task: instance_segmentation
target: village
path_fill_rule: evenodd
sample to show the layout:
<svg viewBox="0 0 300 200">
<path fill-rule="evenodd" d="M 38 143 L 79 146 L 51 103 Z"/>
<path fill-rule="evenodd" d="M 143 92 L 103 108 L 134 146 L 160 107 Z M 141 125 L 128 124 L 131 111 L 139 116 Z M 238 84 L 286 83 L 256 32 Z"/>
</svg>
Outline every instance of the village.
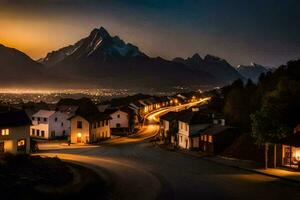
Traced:
<svg viewBox="0 0 300 200">
<path fill-rule="evenodd" d="M 224 115 L 209 108 L 210 98 L 200 93 L 192 92 L 191 93 L 179 94 L 168 97 L 162 97 L 139 94 L 127 97 L 115 99 L 98 104 L 93 103 L 89 98 L 76 99 L 62 99 L 55 104 L 48 104 L 44 103 L 1 106 L 0 119 L 1 136 L 0 137 L 0 152 L 5 153 L 20 154 L 25 153 L 29 154 L 38 151 L 40 145 L 56 142 L 64 143 L 70 146 L 77 144 L 88 144 L 101 145 L 101 142 L 110 140 L 114 138 L 125 137 L 137 134 L 145 125 L 156 124 L 160 127 L 152 136 L 160 146 L 167 149 L 188 150 L 191 152 L 199 152 L 204 156 L 220 155 L 238 140 L 242 134 L 238 127 L 226 124 L 226 120 Z M 300 168 L 299 155 L 300 150 L 297 143 L 298 140 L 290 137 L 284 139 L 277 151 L 277 155 L 270 161 L 274 167 L 278 166 L 282 166 L 296 169 Z M 291 137 L 298 138 L 299 126 L 296 126 L 294 131 L 295 135 Z M 156 114 L 158 117 L 149 117 L 150 114 Z"/>
<path fill-rule="evenodd" d="M 113 162 L 118 161 L 121 155 L 126 157 L 137 154 L 141 156 L 148 156 L 154 154 L 156 148 L 160 149 L 159 157 L 166 157 L 169 152 L 179 152 L 177 164 L 181 163 L 180 159 L 184 159 L 188 156 L 222 165 L 249 170 L 255 174 L 260 173 L 266 176 L 297 182 L 300 161 L 298 144 L 299 126 L 295 127 L 294 135 L 284 138 L 280 144 L 276 144 L 276 148 L 272 149 L 270 144 L 267 160 L 264 160 L 264 148 L 251 143 L 251 139 L 246 138 L 240 126 L 236 126 L 221 112 L 215 109 L 216 99 L 222 98 L 221 91 L 216 90 L 203 93 L 199 92 L 182 93 L 171 96 L 154 96 L 141 94 L 113 99 L 96 104 L 90 98 L 72 99 L 62 99 L 54 104 L 44 103 L 2 104 L 0 108 L 0 127 L 1 131 L 0 142 L 0 152 L 4 155 L 30 155 L 45 158 L 58 158 L 68 162 L 81 162 L 90 165 L 85 159 L 91 159 L 92 165 L 106 166 L 106 164 L 96 160 L 92 155 L 97 154 L 101 158 L 109 159 Z M 152 150 L 139 147 L 139 144 L 149 144 L 154 145 Z M 120 173 L 124 170 L 124 166 L 118 166 L 116 173 Z M 89 152 L 86 158 L 80 150 Z M 138 164 L 132 164 L 131 158 L 127 161 L 136 168 Z M 113 170 L 113 165 L 109 164 L 107 170 Z M 113 153 L 109 158 L 105 152 Z M 126 177 L 123 183 L 130 181 Z M 131 171 L 132 175 L 139 172 Z M 70 172 L 60 172 L 66 175 Z M 139 179 L 133 181 L 144 182 Z M 122 174 L 119 178 L 122 183 Z"/>
</svg>

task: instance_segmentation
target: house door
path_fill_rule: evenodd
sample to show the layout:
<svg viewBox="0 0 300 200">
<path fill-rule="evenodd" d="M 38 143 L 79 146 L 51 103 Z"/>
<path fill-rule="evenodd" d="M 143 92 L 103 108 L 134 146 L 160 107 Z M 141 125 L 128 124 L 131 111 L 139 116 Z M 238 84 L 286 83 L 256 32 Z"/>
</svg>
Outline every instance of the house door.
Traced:
<svg viewBox="0 0 300 200">
<path fill-rule="evenodd" d="M 77 143 L 81 143 L 82 142 L 81 138 L 81 134 L 78 134 L 77 137 Z"/>
<path fill-rule="evenodd" d="M 77 137 L 77 143 L 81 143 L 81 137 Z"/>
<path fill-rule="evenodd" d="M 4 153 L 4 142 L 0 142 L 0 153 Z"/>
</svg>

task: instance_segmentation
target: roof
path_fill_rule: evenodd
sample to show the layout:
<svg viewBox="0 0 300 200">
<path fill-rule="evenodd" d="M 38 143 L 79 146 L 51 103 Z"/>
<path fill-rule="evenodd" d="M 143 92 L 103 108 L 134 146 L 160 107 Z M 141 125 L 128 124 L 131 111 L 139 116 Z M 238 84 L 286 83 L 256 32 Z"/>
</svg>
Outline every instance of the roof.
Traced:
<svg viewBox="0 0 300 200">
<path fill-rule="evenodd" d="M 160 117 L 161 120 L 170 121 L 175 120 L 177 118 L 178 114 L 178 112 L 169 112 L 161 116 Z"/>
<path fill-rule="evenodd" d="M 31 125 L 31 121 L 24 110 L 18 110 L 20 111 L 16 111 L 6 112 L 0 113 L 0 128 L 16 127 L 19 126 Z"/>
<path fill-rule="evenodd" d="M 78 113 L 69 118 L 70 119 L 71 119 L 77 116 L 80 116 L 87 120 L 87 121 L 91 123 L 99 121 L 108 120 L 112 118 L 107 114 L 102 112 L 101 112 L 97 113 L 89 114 Z"/>
<path fill-rule="evenodd" d="M 152 105 L 148 102 L 146 102 L 146 100 L 139 100 L 139 103 L 143 106 Z"/>
<path fill-rule="evenodd" d="M 209 128 L 205 130 L 204 134 L 212 135 L 216 135 L 225 131 L 229 129 L 231 129 L 231 127 L 227 126 L 217 125 L 213 125 L 215 126 L 212 126 Z"/>
<path fill-rule="evenodd" d="M 192 136 L 197 136 L 203 133 L 204 129 L 205 130 L 210 126 L 212 125 L 210 124 L 193 124 L 195 125 L 191 125 L 189 128 L 189 135 Z"/>
<path fill-rule="evenodd" d="M 210 124 L 212 123 L 212 119 L 210 115 L 202 113 L 201 111 L 194 111 L 194 112 L 191 110 L 186 110 L 179 112 L 178 119 L 178 120 L 189 124 L 191 125 L 194 124 Z"/>
<path fill-rule="evenodd" d="M 39 111 L 31 116 L 36 117 L 41 117 L 48 118 L 55 113 L 55 111 L 45 110 L 39 110 Z"/>
<path fill-rule="evenodd" d="M 282 139 L 280 142 L 282 144 L 293 146 L 298 147 L 300 147 L 300 132 L 298 132 L 293 134 L 289 136 L 286 136 L 288 137 Z"/>
<path fill-rule="evenodd" d="M 134 105 L 135 107 L 140 108 L 144 106 L 144 105 L 139 102 L 140 101 L 136 101 L 132 103 L 129 105 Z"/>
</svg>

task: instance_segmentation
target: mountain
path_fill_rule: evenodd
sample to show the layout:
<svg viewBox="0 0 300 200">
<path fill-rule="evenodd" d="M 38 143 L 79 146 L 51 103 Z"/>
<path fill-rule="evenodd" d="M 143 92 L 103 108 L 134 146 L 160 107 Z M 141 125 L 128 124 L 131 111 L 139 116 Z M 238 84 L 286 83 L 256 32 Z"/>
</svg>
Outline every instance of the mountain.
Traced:
<svg viewBox="0 0 300 200">
<path fill-rule="evenodd" d="M 250 79 L 255 82 L 258 82 L 259 78 L 262 73 L 266 73 L 270 71 L 271 71 L 271 69 L 255 63 L 250 63 L 252 64 L 248 66 L 244 65 L 238 65 L 237 67 L 237 71 L 243 76 L 248 79 Z"/>
<path fill-rule="evenodd" d="M 212 84 L 218 81 L 210 74 L 201 70 L 194 70 L 182 63 L 175 62 L 166 60 L 162 58 L 152 58 L 140 51 L 138 47 L 124 41 L 117 36 L 112 36 L 102 27 L 92 31 L 89 36 L 72 45 L 50 53 L 44 58 L 40 59 L 41 63 L 47 66 L 50 72 L 57 75 L 61 78 L 68 77 L 82 84 L 116 87 L 165 87 L 183 85 L 193 85 Z"/>
<path fill-rule="evenodd" d="M 0 83 L 1 87 L 3 86 L 7 87 L 8 86 L 24 86 L 38 83 L 45 80 L 44 73 L 42 68 L 43 66 L 30 58 L 30 57 L 18 50 L 11 48 L 5 46 L 0 44 L 0 75 L 1 73 Z"/>
<path fill-rule="evenodd" d="M 177 86 L 183 87 L 206 86 L 219 86 L 227 84 L 239 78 L 244 78 L 225 60 L 214 56 L 208 55 L 203 59 L 197 54 L 188 59 L 178 58 L 171 60 L 167 60 L 160 57 L 153 58 L 140 51 L 138 47 L 124 41 L 117 36 L 111 36 L 102 26 L 101 28 L 92 30 L 90 34 L 85 38 L 81 39 L 76 43 L 48 53 L 45 58 L 35 61 L 25 54 L 15 49 L 0 46 L 0 73 L 5 75 L 0 80 L 0 86 L 22 86 L 72 88 L 92 87 L 121 88 L 141 89 L 148 88 L 165 89 Z"/>
<path fill-rule="evenodd" d="M 87 38 L 82 39 L 77 42 L 73 45 L 71 45 L 62 48 L 56 51 L 53 51 L 47 54 L 46 58 L 42 58 L 38 61 L 47 66 L 52 66 L 62 61 L 67 58 L 67 60 L 76 60 L 86 58 L 100 57 L 100 53 L 103 60 L 107 57 L 113 57 L 117 58 L 126 57 L 145 56 L 137 47 L 129 43 L 127 44 L 117 36 L 111 37 L 109 33 L 102 27 L 99 29 L 94 29 Z"/>
<path fill-rule="evenodd" d="M 210 55 L 206 55 L 204 59 L 202 59 L 200 55 L 196 53 L 191 57 L 185 58 L 187 59 L 181 58 L 174 58 L 173 61 L 179 63 L 185 64 L 186 65 L 192 70 L 198 71 L 198 70 L 206 72 L 210 74 L 217 80 L 222 83 L 229 83 L 237 79 L 243 79 L 243 77 L 238 73 L 236 69 L 232 66 L 225 60 L 215 56 Z"/>
</svg>

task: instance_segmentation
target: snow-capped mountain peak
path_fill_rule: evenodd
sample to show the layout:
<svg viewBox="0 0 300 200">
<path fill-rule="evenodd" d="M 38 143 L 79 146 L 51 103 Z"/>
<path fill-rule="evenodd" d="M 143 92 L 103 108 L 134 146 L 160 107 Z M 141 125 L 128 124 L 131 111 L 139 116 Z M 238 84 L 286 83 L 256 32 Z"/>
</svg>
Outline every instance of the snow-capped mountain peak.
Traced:
<svg viewBox="0 0 300 200">
<path fill-rule="evenodd" d="M 111 57 L 128 57 L 145 56 L 137 47 L 129 43 L 126 43 L 121 39 L 117 36 L 112 37 L 104 27 L 100 27 L 92 30 L 89 36 L 81 40 L 73 45 L 59 49 L 59 50 L 48 53 L 46 57 L 38 60 L 42 63 L 48 66 L 54 65 L 66 59 L 71 60 L 83 58 L 88 57 L 110 56 Z"/>
</svg>

